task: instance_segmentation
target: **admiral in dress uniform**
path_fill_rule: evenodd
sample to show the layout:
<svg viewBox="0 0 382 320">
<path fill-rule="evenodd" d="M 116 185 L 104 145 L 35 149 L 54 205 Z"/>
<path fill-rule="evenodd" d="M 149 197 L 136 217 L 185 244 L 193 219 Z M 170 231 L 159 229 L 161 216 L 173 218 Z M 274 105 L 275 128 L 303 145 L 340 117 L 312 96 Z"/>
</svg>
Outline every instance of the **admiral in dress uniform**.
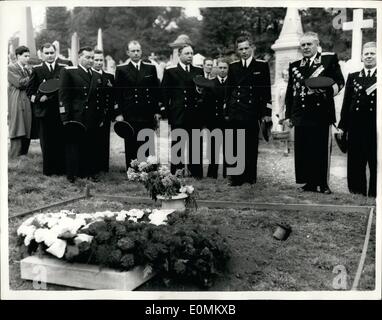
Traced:
<svg viewBox="0 0 382 320">
<path fill-rule="evenodd" d="M 200 140 L 200 148 L 199 152 L 200 156 L 199 163 L 192 163 L 192 157 L 193 151 L 192 146 L 193 142 L 192 135 L 192 129 L 201 129 L 204 122 L 203 112 L 200 101 L 201 96 L 197 91 L 196 86 L 193 81 L 194 77 L 199 76 L 203 76 L 203 69 L 192 65 L 193 55 L 193 48 L 189 45 L 185 45 L 179 49 L 179 62 L 176 66 L 170 67 L 165 70 L 161 86 L 162 88 L 162 107 L 167 115 L 171 130 L 179 128 L 186 130 L 188 134 L 188 144 L 189 170 L 192 176 L 198 178 L 203 178 L 202 159 L 203 155 L 202 150 L 202 144 Z M 185 162 L 178 165 L 171 163 L 171 172 L 175 173 L 177 169 L 183 169 Z M 179 141 L 172 141 L 172 145 L 176 144 Z"/>
<path fill-rule="evenodd" d="M 205 91 L 203 101 L 203 108 L 206 113 L 206 127 L 211 132 L 216 129 L 222 130 L 222 145 L 216 145 L 215 139 L 211 139 L 211 144 L 210 148 L 211 152 L 211 156 L 210 163 L 208 167 L 207 176 L 213 178 L 217 178 L 218 174 L 218 164 L 219 159 L 215 157 L 215 149 L 222 150 L 223 158 L 223 177 L 226 177 L 226 165 L 224 161 L 224 157 L 225 131 L 224 133 L 225 125 L 225 112 L 227 100 L 229 96 L 229 89 L 227 86 L 229 64 L 227 60 L 219 58 L 217 62 L 217 77 L 213 79 L 211 88 L 206 88 Z"/>
<path fill-rule="evenodd" d="M 344 79 L 338 61 L 337 55 L 333 53 L 322 53 L 318 52 L 319 39 L 316 33 L 312 32 L 306 32 L 300 39 L 300 45 L 304 58 L 290 64 L 289 69 L 289 77 L 285 101 L 286 107 L 286 124 L 295 127 L 295 167 L 296 183 L 306 184 L 298 190 L 303 191 L 312 191 L 316 192 L 318 186 L 321 193 L 330 194 L 331 192 L 328 183 L 329 165 L 331 142 L 330 126 L 336 122 L 335 113 L 335 107 L 333 98 L 342 88 L 344 84 Z M 305 79 L 316 77 L 323 76 L 328 77 L 334 80 L 334 84 L 330 87 L 326 89 L 311 89 L 305 86 Z"/>
<path fill-rule="evenodd" d="M 67 67 L 61 70 L 59 94 L 60 112 L 61 119 L 64 125 L 71 121 L 76 121 L 85 126 L 86 130 L 82 137 L 75 139 L 66 140 L 66 173 L 69 181 L 73 183 L 76 177 L 89 177 L 97 181 L 96 175 L 99 170 L 97 165 L 98 151 L 98 142 L 96 138 L 99 136 L 99 132 L 105 116 L 104 107 L 101 94 L 102 90 L 102 77 L 96 72 L 92 71 L 92 67 L 94 62 L 94 50 L 90 47 L 84 47 L 79 50 L 79 63 L 78 67 Z M 69 132 L 64 134 L 69 136 Z"/>
<path fill-rule="evenodd" d="M 103 51 L 99 50 L 94 50 L 94 65 L 93 70 L 101 75 L 102 83 L 101 101 L 102 101 L 104 113 L 105 113 L 103 123 L 102 123 L 99 131 L 100 135 L 98 138 L 99 154 L 99 161 L 98 163 L 100 171 L 107 172 L 109 171 L 110 145 L 110 132 L 111 120 L 114 119 L 115 97 L 114 78 L 113 74 L 108 73 L 103 70 L 104 64 L 104 56 Z"/>
<path fill-rule="evenodd" d="M 160 95 L 159 82 L 155 66 L 141 60 L 142 52 L 139 42 L 134 40 L 129 42 L 127 53 L 130 61 L 126 64 L 117 66 L 115 79 L 116 93 L 118 107 L 116 111 L 116 120 L 119 121 L 125 120 L 129 122 L 134 130 L 134 135 L 130 140 L 125 139 L 125 154 L 126 168 L 129 168 L 131 161 L 137 158 L 137 152 L 139 148 L 144 142 L 137 140 L 137 136 L 140 130 L 145 129 L 155 129 L 160 119 L 159 96 Z"/>
<path fill-rule="evenodd" d="M 348 143 L 347 147 L 348 157 L 347 171 L 348 187 L 350 192 L 376 197 L 377 165 L 377 140 L 376 117 L 376 102 L 377 98 L 376 81 L 377 77 L 376 56 L 376 42 L 367 42 L 363 47 L 362 60 L 363 58 L 364 67 L 361 71 L 349 74 L 346 84 L 344 98 L 341 113 L 341 118 L 338 126 L 342 134 L 346 134 Z M 370 174 L 368 192 L 367 189 L 366 168 L 368 164 Z"/>
<path fill-rule="evenodd" d="M 56 49 L 54 45 L 50 43 L 45 43 L 40 47 L 43 63 L 33 67 L 32 73 L 27 88 L 27 94 L 32 103 L 32 107 L 35 117 L 38 121 L 39 137 L 42 152 L 43 162 L 43 174 L 48 176 L 54 174 L 64 174 L 65 170 L 65 159 L 63 133 L 63 128 L 59 112 L 58 90 L 49 94 L 42 93 L 39 89 L 40 85 L 44 82 L 53 79 L 59 79 L 61 69 L 69 64 L 59 63 L 56 54 Z M 70 61 L 67 62 L 71 65 Z"/>
<path fill-rule="evenodd" d="M 237 140 L 235 136 L 238 129 L 245 129 L 245 157 L 244 162 L 245 166 L 243 174 L 230 176 L 230 184 L 234 186 L 243 184 L 247 182 L 252 184 L 256 182 L 257 176 L 258 143 L 259 125 L 259 121 L 271 122 L 271 109 L 268 107 L 271 102 L 271 88 L 269 68 L 267 62 L 260 60 L 254 58 L 253 53 L 255 49 L 249 36 L 240 36 L 236 41 L 236 47 L 240 60 L 232 63 L 229 68 L 227 85 L 231 90 L 230 97 L 227 104 L 226 117 L 228 127 L 234 129 L 234 153 L 237 147 Z M 238 155 L 239 157 L 244 155 Z"/>
</svg>

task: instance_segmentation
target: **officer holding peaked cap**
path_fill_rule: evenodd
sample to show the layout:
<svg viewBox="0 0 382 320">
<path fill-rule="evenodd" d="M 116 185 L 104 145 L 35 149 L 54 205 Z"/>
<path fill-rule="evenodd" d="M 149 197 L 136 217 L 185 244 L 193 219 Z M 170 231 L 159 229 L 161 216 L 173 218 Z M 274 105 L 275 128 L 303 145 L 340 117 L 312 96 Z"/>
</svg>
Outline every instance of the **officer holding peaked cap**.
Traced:
<svg viewBox="0 0 382 320">
<path fill-rule="evenodd" d="M 65 170 L 64 153 L 64 147 L 63 128 L 59 113 L 59 108 L 58 93 L 60 72 L 68 64 L 61 63 L 56 57 L 56 50 L 53 44 L 47 43 L 40 47 L 43 63 L 33 67 L 31 77 L 27 87 L 27 93 L 32 103 L 32 108 L 34 115 L 38 122 L 38 126 L 39 130 L 38 134 L 42 151 L 43 165 L 43 174 L 49 176 L 55 174 L 64 174 Z"/>
</svg>

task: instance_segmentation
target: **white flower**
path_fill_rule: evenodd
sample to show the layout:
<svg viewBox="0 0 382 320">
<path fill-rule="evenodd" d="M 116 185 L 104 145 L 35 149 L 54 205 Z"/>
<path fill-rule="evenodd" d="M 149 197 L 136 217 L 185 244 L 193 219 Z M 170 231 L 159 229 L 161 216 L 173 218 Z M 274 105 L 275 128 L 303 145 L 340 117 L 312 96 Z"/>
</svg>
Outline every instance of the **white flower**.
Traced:
<svg viewBox="0 0 382 320">
<path fill-rule="evenodd" d="M 85 234 L 78 234 L 74 239 L 75 246 L 76 245 L 78 245 L 83 242 L 87 242 L 90 243 L 92 241 L 93 237 L 93 236 Z"/>
<path fill-rule="evenodd" d="M 44 235 L 44 243 L 49 247 L 57 240 L 58 234 L 51 230 L 48 230 Z"/>
<path fill-rule="evenodd" d="M 26 225 L 22 224 L 17 230 L 17 235 L 20 236 L 27 236 L 31 234 L 33 234 L 36 229 L 37 228 L 33 225 Z"/>
<path fill-rule="evenodd" d="M 144 211 L 139 209 L 132 209 L 130 210 L 129 210 L 127 214 L 131 217 L 139 219 L 143 217 L 144 213 Z"/>
<path fill-rule="evenodd" d="M 143 171 L 151 165 L 146 162 L 142 162 L 138 165 L 138 169 L 141 173 Z"/>
<path fill-rule="evenodd" d="M 150 223 L 154 224 L 155 225 L 159 225 L 166 224 L 167 218 L 168 215 L 174 212 L 174 210 L 172 209 L 166 209 L 168 210 L 162 209 L 163 210 L 154 209 L 152 213 L 149 216 Z"/>
<path fill-rule="evenodd" d="M 48 233 L 49 229 L 44 228 L 40 228 L 36 230 L 34 234 L 35 240 L 38 243 L 43 242 L 45 238 L 46 233 L 47 231 Z"/>
<path fill-rule="evenodd" d="M 122 212 L 118 213 L 116 217 L 116 221 L 125 221 L 126 217 L 127 216 L 125 212 Z"/>
<path fill-rule="evenodd" d="M 193 193 L 194 191 L 194 187 L 191 185 L 185 185 L 187 186 L 182 186 L 179 191 L 180 193 L 184 193 L 189 195 Z"/>
<path fill-rule="evenodd" d="M 156 156 L 151 155 L 146 159 L 148 160 L 146 160 L 149 165 L 157 164 L 157 160 Z"/>
<path fill-rule="evenodd" d="M 163 165 L 159 167 L 158 171 L 159 175 L 163 177 L 167 176 L 171 173 L 169 168 L 167 166 Z"/>
<path fill-rule="evenodd" d="M 58 258 L 62 258 L 65 252 L 67 243 L 64 240 L 60 239 L 56 239 L 55 241 L 46 251 L 50 253 Z"/>
<path fill-rule="evenodd" d="M 143 171 L 140 175 L 141 182 L 142 181 L 144 182 L 148 180 L 148 173 L 144 172 Z"/>
</svg>

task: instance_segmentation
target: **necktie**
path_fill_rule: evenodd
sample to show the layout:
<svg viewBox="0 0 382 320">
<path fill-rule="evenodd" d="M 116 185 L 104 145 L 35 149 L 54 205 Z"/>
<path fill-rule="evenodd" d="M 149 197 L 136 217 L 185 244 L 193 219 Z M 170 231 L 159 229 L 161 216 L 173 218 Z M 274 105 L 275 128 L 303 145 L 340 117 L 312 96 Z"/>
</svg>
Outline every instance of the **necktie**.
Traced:
<svg viewBox="0 0 382 320">
<path fill-rule="evenodd" d="M 137 63 L 135 66 L 137 70 L 138 71 L 139 71 L 139 67 Z"/>
<path fill-rule="evenodd" d="M 49 64 L 49 69 L 51 73 L 53 73 L 53 69 L 52 64 Z"/>
<path fill-rule="evenodd" d="M 91 68 L 87 69 L 88 74 L 90 79 L 91 79 L 92 75 L 91 69 L 89 69 Z"/>
<path fill-rule="evenodd" d="M 368 70 L 368 72 L 367 77 L 371 77 L 371 70 Z"/>
<path fill-rule="evenodd" d="M 189 65 L 186 65 L 186 71 L 189 72 L 190 70 L 189 69 Z"/>
<path fill-rule="evenodd" d="M 223 78 L 221 81 L 222 86 L 223 84 L 224 86 L 225 81 Z"/>
<path fill-rule="evenodd" d="M 247 68 L 247 60 L 244 60 L 243 65 L 244 68 Z"/>
</svg>

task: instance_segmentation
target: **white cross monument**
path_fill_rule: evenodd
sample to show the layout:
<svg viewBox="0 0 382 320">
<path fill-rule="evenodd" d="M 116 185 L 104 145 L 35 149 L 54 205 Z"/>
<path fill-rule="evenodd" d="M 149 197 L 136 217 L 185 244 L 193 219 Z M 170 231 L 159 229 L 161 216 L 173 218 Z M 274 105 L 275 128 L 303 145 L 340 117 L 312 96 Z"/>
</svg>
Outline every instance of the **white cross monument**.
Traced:
<svg viewBox="0 0 382 320">
<path fill-rule="evenodd" d="M 356 65 L 361 63 L 362 41 L 362 29 L 369 28 L 373 28 L 373 19 L 369 19 L 363 20 L 363 9 L 353 9 L 353 21 L 345 22 L 343 24 L 343 30 L 346 31 L 352 30 L 352 45 L 351 58 L 352 64 Z"/>
</svg>

